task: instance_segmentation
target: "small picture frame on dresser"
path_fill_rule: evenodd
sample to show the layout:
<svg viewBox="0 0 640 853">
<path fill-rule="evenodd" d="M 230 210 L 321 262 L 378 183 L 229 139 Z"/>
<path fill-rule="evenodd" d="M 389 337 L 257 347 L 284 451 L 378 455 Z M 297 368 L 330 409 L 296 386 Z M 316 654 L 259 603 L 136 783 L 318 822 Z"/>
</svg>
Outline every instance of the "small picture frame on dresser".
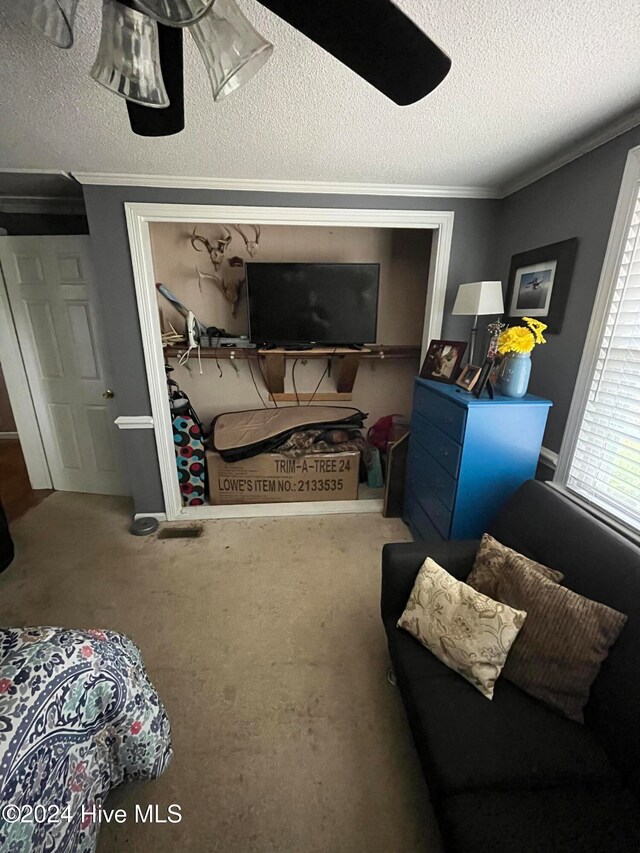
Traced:
<svg viewBox="0 0 640 853">
<path fill-rule="evenodd" d="M 476 384 L 482 372 L 482 368 L 478 366 L 470 364 L 467 364 L 463 369 L 455 384 L 457 385 L 466 391 L 471 392 Z"/>
<path fill-rule="evenodd" d="M 433 380 L 449 384 L 453 383 L 467 346 L 466 342 L 446 340 L 432 340 L 429 345 L 425 359 L 420 371 L 420 378 Z"/>
<path fill-rule="evenodd" d="M 495 359 L 487 358 L 482 367 L 477 380 L 474 384 L 473 394 L 476 398 L 480 398 L 486 386 L 489 391 L 489 395 L 493 400 L 493 383 L 491 378 L 495 365 Z"/>
</svg>

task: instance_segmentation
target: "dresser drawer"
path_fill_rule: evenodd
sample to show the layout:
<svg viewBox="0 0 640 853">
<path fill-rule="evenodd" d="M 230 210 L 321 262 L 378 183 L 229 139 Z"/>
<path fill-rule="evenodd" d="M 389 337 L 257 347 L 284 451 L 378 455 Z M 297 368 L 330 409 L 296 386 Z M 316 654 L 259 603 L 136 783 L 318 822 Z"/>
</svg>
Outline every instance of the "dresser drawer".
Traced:
<svg viewBox="0 0 640 853">
<path fill-rule="evenodd" d="M 424 482 L 418 481 L 412 489 L 422 508 L 426 513 L 433 524 L 443 538 L 448 539 L 451 526 L 451 513 Z"/>
<path fill-rule="evenodd" d="M 412 534 L 416 540 L 432 540 L 441 541 L 442 537 L 422 508 L 418 500 L 408 487 L 405 493 L 403 519 L 409 527 Z"/>
<path fill-rule="evenodd" d="M 411 439 L 419 443 L 453 478 L 457 478 L 462 450 L 462 447 L 442 432 L 430 422 L 414 411 L 411 424 Z"/>
<path fill-rule="evenodd" d="M 411 441 L 410 446 L 407 467 L 407 480 L 411 482 L 419 480 L 425 481 L 435 494 L 449 510 L 453 510 L 456 495 L 457 481 L 437 462 L 433 456 L 417 442 Z"/>
<path fill-rule="evenodd" d="M 431 390 L 420 385 L 416 385 L 414 397 L 414 411 L 419 412 L 422 416 L 435 425 L 447 435 L 457 442 L 462 443 L 465 428 L 466 416 L 466 409 L 440 396 Z"/>
</svg>

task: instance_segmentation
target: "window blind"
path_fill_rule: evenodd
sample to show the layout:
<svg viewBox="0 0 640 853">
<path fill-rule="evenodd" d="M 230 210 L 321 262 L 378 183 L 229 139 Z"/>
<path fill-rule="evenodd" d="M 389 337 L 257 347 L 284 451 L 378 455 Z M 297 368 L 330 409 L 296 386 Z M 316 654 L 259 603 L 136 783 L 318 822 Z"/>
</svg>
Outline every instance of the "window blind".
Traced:
<svg viewBox="0 0 640 853">
<path fill-rule="evenodd" d="M 635 530 L 640 530 L 640 180 L 635 186 L 635 200 L 607 316 L 584 412 L 568 473 L 566 486 L 580 496 Z"/>
</svg>

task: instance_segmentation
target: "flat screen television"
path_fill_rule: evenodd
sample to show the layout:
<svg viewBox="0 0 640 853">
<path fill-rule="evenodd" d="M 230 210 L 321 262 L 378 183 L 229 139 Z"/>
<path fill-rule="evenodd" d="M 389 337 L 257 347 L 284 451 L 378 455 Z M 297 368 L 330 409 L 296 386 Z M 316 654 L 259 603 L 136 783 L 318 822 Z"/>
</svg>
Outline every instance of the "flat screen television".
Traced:
<svg viewBox="0 0 640 853">
<path fill-rule="evenodd" d="M 259 345 L 350 345 L 376 342 L 379 277 L 379 264 L 335 263 L 250 263 L 246 264 L 250 340 Z"/>
</svg>

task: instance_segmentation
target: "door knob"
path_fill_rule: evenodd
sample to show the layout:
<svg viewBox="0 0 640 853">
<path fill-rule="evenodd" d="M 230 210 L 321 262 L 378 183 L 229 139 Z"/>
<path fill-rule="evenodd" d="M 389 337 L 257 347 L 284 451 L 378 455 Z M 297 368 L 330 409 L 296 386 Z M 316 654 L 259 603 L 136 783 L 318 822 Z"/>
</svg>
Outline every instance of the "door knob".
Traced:
<svg viewBox="0 0 640 853">
<path fill-rule="evenodd" d="M 106 389 L 102 394 L 103 398 L 107 399 L 111 399 L 115 397 L 114 391 L 110 389 Z"/>
</svg>

